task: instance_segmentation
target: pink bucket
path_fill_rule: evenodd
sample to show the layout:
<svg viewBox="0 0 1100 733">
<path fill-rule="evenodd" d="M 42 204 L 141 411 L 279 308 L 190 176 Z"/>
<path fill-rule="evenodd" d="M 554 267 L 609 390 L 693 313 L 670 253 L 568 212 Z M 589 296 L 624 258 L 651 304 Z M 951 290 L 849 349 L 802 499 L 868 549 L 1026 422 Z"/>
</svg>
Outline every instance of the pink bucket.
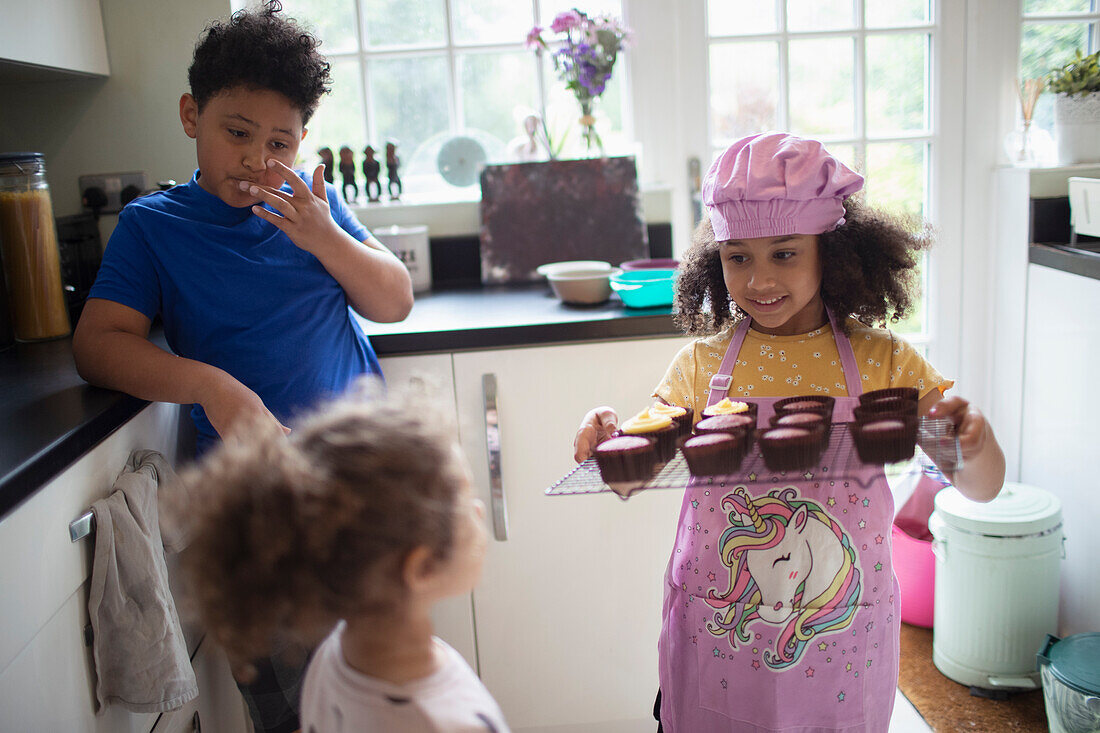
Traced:
<svg viewBox="0 0 1100 733">
<path fill-rule="evenodd" d="M 913 538 L 894 524 L 892 530 L 892 552 L 894 571 L 900 587 L 900 616 L 902 621 L 913 625 L 928 628 L 933 627 L 934 607 L 934 585 L 935 563 L 931 542 Z"/>
</svg>

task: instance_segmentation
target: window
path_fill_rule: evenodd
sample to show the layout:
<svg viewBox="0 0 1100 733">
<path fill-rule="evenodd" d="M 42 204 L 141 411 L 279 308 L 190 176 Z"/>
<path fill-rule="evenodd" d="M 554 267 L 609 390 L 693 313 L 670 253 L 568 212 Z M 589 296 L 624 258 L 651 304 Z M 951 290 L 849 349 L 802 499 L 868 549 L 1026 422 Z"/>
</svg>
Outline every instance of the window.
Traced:
<svg viewBox="0 0 1100 733">
<path fill-rule="evenodd" d="M 888 3 L 845 0 L 707 0 L 707 39 L 709 59 L 709 139 L 713 155 L 744 135 L 777 128 L 820 140 L 850 166 L 865 176 L 867 202 L 902 215 L 929 218 L 932 154 L 936 139 L 932 123 L 932 58 L 936 29 L 929 0 L 900 0 Z M 895 327 L 921 348 L 929 341 L 925 327 L 926 306 L 922 301 L 908 320 Z"/>
<path fill-rule="evenodd" d="M 1052 69 L 1059 67 L 1070 61 L 1078 48 L 1085 54 L 1095 53 L 1100 47 L 1100 0 L 1024 0 L 1020 50 L 1019 79 L 1042 78 Z M 1046 93 L 1040 96 L 1033 117 L 1033 124 L 1050 132 L 1053 128 L 1053 94 Z"/>
<path fill-rule="evenodd" d="M 430 199 L 477 200 L 479 187 L 452 188 L 439 176 L 436 159 L 444 141 L 457 134 L 473 137 L 484 145 L 491 160 L 503 158 L 508 142 L 521 134 L 524 115 L 545 109 L 552 137 L 569 134 L 580 115 L 575 101 L 554 76 L 551 61 L 525 48 L 526 33 L 536 24 L 547 27 L 555 15 L 577 4 L 564 0 L 282 0 L 287 13 L 312 29 L 322 41 L 321 50 L 332 64 L 333 92 L 324 98 L 312 121 L 301 158 L 313 161 L 319 148 L 350 146 L 358 163 L 367 144 L 382 152 L 387 141 L 397 142 L 405 200 Z M 620 63 L 595 115 L 603 131 L 623 130 L 625 63 Z M 601 0 L 583 3 L 586 13 L 623 15 L 620 0 Z"/>
</svg>

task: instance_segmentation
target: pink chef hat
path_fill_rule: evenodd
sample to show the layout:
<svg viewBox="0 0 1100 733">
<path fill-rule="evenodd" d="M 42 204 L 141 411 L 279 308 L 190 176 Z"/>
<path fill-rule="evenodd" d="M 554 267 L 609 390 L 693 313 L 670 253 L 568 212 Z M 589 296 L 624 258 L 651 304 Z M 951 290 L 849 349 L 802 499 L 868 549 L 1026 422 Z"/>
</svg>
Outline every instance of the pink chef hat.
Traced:
<svg viewBox="0 0 1100 733">
<path fill-rule="evenodd" d="M 832 230 L 844 222 L 843 200 L 862 188 L 863 178 L 848 168 L 816 141 L 779 132 L 767 132 L 746 137 L 736 142 L 721 154 L 709 169 L 702 185 L 703 202 L 707 208 L 716 240 L 780 236 L 788 234 L 818 234 Z"/>
</svg>

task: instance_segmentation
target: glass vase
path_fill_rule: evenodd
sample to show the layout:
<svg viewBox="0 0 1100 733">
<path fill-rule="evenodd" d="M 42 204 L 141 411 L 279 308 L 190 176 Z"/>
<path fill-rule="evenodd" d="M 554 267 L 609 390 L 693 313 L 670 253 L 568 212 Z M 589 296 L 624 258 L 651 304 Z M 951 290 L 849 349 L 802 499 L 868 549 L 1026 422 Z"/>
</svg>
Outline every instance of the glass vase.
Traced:
<svg viewBox="0 0 1100 733">
<path fill-rule="evenodd" d="M 1053 140 L 1045 130 L 1035 126 L 1030 122 L 1025 122 L 1015 130 L 1007 134 L 1004 141 L 1004 148 L 1010 164 L 1017 167 L 1034 167 L 1052 164 Z"/>
<path fill-rule="evenodd" d="M 595 99 L 580 100 L 582 115 L 578 121 L 581 131 L 584 152 L 587 158 L 604 157 L 603 143 L 596 129 L 596 119 L 593 113 Z"/>
</svg>

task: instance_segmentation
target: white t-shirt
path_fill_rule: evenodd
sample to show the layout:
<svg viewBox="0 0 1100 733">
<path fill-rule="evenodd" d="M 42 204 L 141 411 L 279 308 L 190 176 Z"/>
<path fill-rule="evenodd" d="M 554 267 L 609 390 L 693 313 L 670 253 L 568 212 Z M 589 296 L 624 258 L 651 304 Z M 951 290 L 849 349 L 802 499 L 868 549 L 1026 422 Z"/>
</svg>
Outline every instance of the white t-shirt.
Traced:
<svg viewBox="0 0 1100 733">
<path fill-rule="evenodd" d="M 442 640 L 432 637 L 439 655 L 444 661 L 440 669 L 429 676 L 403 685 L 397 685 L 362 674 L 348 665 L 342 652 L 341 641 L 345 626 L 342 621 L 317 649 L 307 671 L 303 689 L 301 711 L 302 733 L 365 733 L 373 731 L 403 733 L 510 733 L 500 708 L 477 676 L 460 654 Z"/>
</svg>

